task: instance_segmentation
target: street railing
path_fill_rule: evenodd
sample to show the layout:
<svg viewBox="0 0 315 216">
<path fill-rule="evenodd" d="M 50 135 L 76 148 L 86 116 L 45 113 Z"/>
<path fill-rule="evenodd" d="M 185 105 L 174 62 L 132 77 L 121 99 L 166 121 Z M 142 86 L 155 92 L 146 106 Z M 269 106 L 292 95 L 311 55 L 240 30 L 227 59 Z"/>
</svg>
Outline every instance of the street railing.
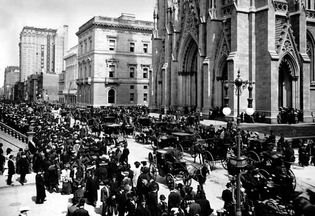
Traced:
<svg viewBox="0 0 315 216">
<path fill-rule="evenodd" d="M 13 137 L 23 142 L 23 143 L 27 143 L 28 141 L 28 137 L 20 132 L 16 130 L 1 122 L 0 123 L 0 130 L 3 131 Z"/>
</svg>

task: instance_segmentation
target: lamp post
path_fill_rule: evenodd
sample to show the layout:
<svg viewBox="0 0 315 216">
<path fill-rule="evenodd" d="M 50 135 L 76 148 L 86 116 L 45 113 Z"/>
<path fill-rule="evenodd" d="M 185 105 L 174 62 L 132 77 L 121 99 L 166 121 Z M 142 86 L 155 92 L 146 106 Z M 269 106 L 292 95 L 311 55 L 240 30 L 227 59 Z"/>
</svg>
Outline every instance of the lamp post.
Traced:
<svg viewBox="0 0 315 216">
<path fill-rule="evenodd" d="M 234 84 L 236 88 L 237 102 L 237 127 L 238 125 L 239 127 L 241 118 L 240 117 L 240 96 L 242 92 L 242 89 L 246 88 L 247 84 L 248 85 L 249 95 L 248 102 L 248 106 L 246 110 L 247 115 L 252 115 L 254 112 L 252 105 L 253 98 L 252 97 L 252 91 L 254 82 L 248 81 L 244 81 L 240 76 L 240 70 L 238 70 L 238 74 L 236 79 L 233 81 L 224 81 L 224 87 L 225 93 L 224 102 L 225 107 L 223 108 L 223 112 L 225 116 L 226 116 L 230 115 L 231 111 L 231 110 L 228 105 L 229 98 L 228 97 L 228 91 L 229 85 L 228 87 L 229 82 Z M 241 186 L 241 169 L 247 166 L 247 161 L 246 157 L 242 156 L 241 153 L 241 133 L 239 128 L 237 128 L 237 152 L 236 157 L 230 158 L 230 163 L 237 168 L 236 189 L 236 216 L 240 216 L 242 215 L 241 208 L 241 190 L 240 192 Z"/>
</svg>

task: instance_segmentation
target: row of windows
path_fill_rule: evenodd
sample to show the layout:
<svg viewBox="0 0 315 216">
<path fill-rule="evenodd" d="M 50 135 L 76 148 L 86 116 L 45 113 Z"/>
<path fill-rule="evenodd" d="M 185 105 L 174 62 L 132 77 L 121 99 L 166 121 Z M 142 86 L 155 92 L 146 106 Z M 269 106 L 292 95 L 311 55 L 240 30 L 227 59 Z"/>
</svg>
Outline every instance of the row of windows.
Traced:
<svg viewBox="0 0 315 216">
<path fill-rule="evenodd" d="M 108 93 L 108 103 L 115 103 L 115 91 L 114 89 L 110 89 Z M 131 103 L 133 103 L 135 98 L 135 94 L 134 93 L 130 93 L 130 97 L 129 99 Z M 143 101 L 146 102 L 147 102 L 148 98 L 148 94 L 146 93 L 144 93 L 143 96 Z"/>
<path fill-rule="evenodd" d="M 85 40 L 80 42 L 80 48 L 79 53 L 82 54 L 92 50 L 93 46 L 92 48 L 93 43 L 92 45 L 92 39 L 90 36 L 87 40 L 86 38 Z"/>
<path fill-rule="evenodd" d="M 109 50 L 111 51 L 115 51 L 116 49 L 116 39 L 110 39 L 109 42 Z M 134 53 L 135 51 L 135 44 L 136 46 L 135 42 L 130 42 L 129 45 L 129 52 Z M 148 45 L 149 47 L 148 43 L 143 43 L 142 50 L 143 53 L 148 53 Z"/>
<path fill-rule="evenodd" d="M 109 65 L 109 76 L 110 78 L 114 78 L 115 76 L 115 65 Z M 134 67 L 130 67 L 129 70 L 129 77 L 131 78 L 135 78 L 135 69 Z M 148 68 L 143 68 L 142 73 L 143 71 L 142 77 L 146 79 L 148 78 Z"/>
<path fill-rule="evenodd" d="M 143 89 L 148 89 L 148 87 L 149 86 L 145 85 L 144 84 Z M 134 89 L 134 85 L 130 85 L 130 89 L 133 90 Z"/>
</svg>

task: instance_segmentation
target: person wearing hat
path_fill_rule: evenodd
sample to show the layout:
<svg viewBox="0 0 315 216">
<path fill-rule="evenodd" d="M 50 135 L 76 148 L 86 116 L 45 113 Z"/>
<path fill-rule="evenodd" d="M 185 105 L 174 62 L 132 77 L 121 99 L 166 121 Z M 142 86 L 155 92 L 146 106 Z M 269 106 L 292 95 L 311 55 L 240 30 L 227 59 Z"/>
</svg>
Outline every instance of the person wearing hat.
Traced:
<svg viewBox="0 0 315 216">
<path fill-rule="evenodd" d="M 72 182 L 71 174 L 70 165 L 68 162 L 66 165 L 65 163 L 65 167 L 66 168 L 62 169 L 61 174 L 61 179 L 62 185 L 61 194 L 65 194 L 67 195 L 71 193 L 71 180 Z"/>
<path fill-rule="evenodd" d="M 132 184 L 133 188 L 136 188 L 137 186 L 138 177 L 140 176 L 141 172 L 140 168 L 141 170 L 140 164 L 141 166 L 140 162 L 136 161 L 135 163 L 134 161 L 134 168 L 131 170 L 133 171 Z"/>
<path fill-rule="evenodd" d="M 72 216 L 89 216 L 89 212 L 88 211 L 84 209 L 85 201 L 85 199 L 80 199 L 82 200 L 79 200 L 78 206 L 77 204 L 78 209 L 73 212 Z"/>
<path fill-rule="evenodd" d="M 22 185 L 24 185 L 24 184 L 26 180 L 25 179 L 27 173 L 28 175 L 29 171 L 29 162 L 26 156 L 25 152 L 24 152 L 21 154 L 21 158 L 19 160 L 19 168 L 20 176 L 20 180 L 19 180 Z"/>
<path fill-rule="evenodd" d="M 222 191 L 222 197 L 221 195 L 223 202 L 224 200 L 224 204 L 223 208 L 227 211 L 228 216 L 229 215 L 233 212 L 233 196 L 232 189 L 233 191 L 232 185 L 229 181 L 226 185 L 226 189 Z"/>
<path fill-rule="evenodd" d="M 168 206 L 166 200 L 166 198 L 164 194 L 161 194 L 159 198 L 160 200 L 158 204 L 158 216 L 167 216 L 168 214 Z"/>
<path fill-rule="evenodd" d="M 8 174 L 7 181 L 7 185 L 13 185 L 12 182 L 12 177 L 15 173 L 15 167 L 13 159 L 13 155 L 11 155 L 13 154 L 9 155 L 8 166 Z"/>
<path fill-rule="evenodd" d="M 150 213 L 149 209 L 147 208 L 146 201 L 144 196 L 140 196 L 139 203 L 136 209 L 136 214 L 134 215 L 141 216 L 151 216 Z"/>
<path fill-rule="evenodd" d="M 147 206 L 150 212 L 151 216 L 158 216 L 158 184 L 156 183 L 157 184 L 152 184 L 151 188 L 149 185 L 149 191 L 146 198 L 147 198 Z"/>
<path fill-rule="evenodd" d="M 35 177 L 36 191 L 36 203 L 38 204 L 42 204 L 44 201 L 46 197 L 45 187 L 43 173 L 40 171 L 38 171 Z"/>
</svg>

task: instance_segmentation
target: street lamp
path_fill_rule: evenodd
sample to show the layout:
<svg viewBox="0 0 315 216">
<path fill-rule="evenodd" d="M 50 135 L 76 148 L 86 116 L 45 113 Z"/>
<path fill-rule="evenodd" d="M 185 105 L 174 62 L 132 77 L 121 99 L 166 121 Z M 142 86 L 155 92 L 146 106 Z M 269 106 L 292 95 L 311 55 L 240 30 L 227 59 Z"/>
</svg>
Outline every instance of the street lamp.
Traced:
<svg viewBox="0 0 315 216">
<path fill-rule="evenodd" d="M 246 114 L 248 115 L 252 115 L 254 113 L 254 109 L 252 107 L 252 100 L 253 102 L 252 94 L 253 86 L 254 82 L 246 80 L 245 82 L 240 76 L 240 70 L 238 70 L 238 74 L 236 79 L 233 81 L 224 81 L 224 91 L 225 89 L 224 105 L 223 112 L 225 116 L 226 116 L 230 115 L 231 111 L 231 110 L 228 105 L 229 98 L 228 97 L 228 90 L 229 86 L 228 85 L 229 83 L 233 83 L 236 87 L 237 103 L 237 126 L 241 125 L 240 124 L 240 96 L 242 92 L 242 89 L 246 88 L 247 84 L 248 85 L 249 95 L 248 102 L 248 106 L 246 110 Z M 237 168 L 236 191 L 236 216 L 240 216 L 242 215 L 241 208 L 241 191 L 240 193 L 241 185 L 241 174 L 240 170 L 245 167 L 247 166 L 247 159 L 245 156 L 241 156 L 241 133 L 239 127 L 237 129 L 237 153 L 236 157 L 234 157 L 230 158 L 230 163 Z"/>
</svg>

